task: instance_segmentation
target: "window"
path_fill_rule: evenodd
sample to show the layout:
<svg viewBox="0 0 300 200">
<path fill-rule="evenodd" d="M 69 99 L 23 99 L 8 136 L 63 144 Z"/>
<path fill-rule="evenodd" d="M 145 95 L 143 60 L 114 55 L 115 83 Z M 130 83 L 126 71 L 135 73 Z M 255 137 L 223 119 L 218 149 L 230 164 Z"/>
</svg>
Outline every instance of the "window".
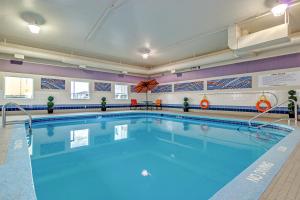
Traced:
<svg viewBox="0 0 300 200">
<path fill-rule="evenodd" d="M 88 99 L 90 98 L 89 93 L 89 82 L 82 82 L 76 81 L 72 81 L 71 84 L 71 99 Z"/>
<path fill-rule="evenodd" d="M 33 79 L 31 78 L 10 77 L 5 77 L 5 82 L 4 97 L 7 98 L 27 99 L 29 99 L 33 98 Z"/>
<path fill-rule="evenodd" d="M 119 99 L 120 100 L 124 99 L 128 99 L 128 87 L 127 85 L 115 84 L 115 99 Z"/>
</svg>

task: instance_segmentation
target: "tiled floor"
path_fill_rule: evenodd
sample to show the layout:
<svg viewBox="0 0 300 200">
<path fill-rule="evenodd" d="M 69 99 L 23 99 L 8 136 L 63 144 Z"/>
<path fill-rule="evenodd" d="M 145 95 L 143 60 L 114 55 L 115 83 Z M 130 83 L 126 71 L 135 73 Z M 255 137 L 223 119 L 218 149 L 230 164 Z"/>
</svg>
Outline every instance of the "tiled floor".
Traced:
<svg viewBox="0 0 300 200">
<path fill-rule="evenodd" d="M 275 177 L 272 182 L 267 189 L 263 194 L 261 197 L 261 200 L 300 200 L 300 144 L 298 144 L 298 145 L 294 151 L 290 156 L 288 160 L 280 171 Z"/>
<path fill-rule="evenodd" d="M 300 145 L 299 143 L 294 151 L 290 156 L 288 160 L 280 171 L 273 180 L 271 184 L 263 194 L 260 200 L 300 200 Z M 198 115 L 202 115 L 214 117 L 234 118 L 238 119 L 242 119 L 246 120 L 249 119 L 249 116 L 242 116 L 221 114 L 217 114 L 201 113 L 191 112 L 190 114 Z M 5 155 L 7 147 L 4 143 L 8 141 L 9 135 L 4 134 L 0 134 L 0 166 L 1 164 L 1 155 Z M 20 116 L 8 116 L 8 120 L 22 120 L 26 119 L 26 116 L 18 115 Z M 275 120 L 268 118 L 261 118 L 258 120 L 266 121 Z M 32 117 L 39 117 L 46 116 L 48 115 L 35 115 Z M 288 122 L 284 121 L 280 123 L 286 124 Z M 65 115 L 63 114 L 56 114 L 59 115 Z M 181 112 L 175 112 L 178 113 L 183 113 Z M 3 158 L 2 161 L 3 163 Z"/>
<path fill-rule="evenodd" d="M 10 137 L 9 137 L 10 135 L 8 131 L 4 131 L 1 127 L 0 130 L 0 165 L 4 163 L 6 159 L 6 157 L 8 146 L 8 142 Z"/>
</svg>

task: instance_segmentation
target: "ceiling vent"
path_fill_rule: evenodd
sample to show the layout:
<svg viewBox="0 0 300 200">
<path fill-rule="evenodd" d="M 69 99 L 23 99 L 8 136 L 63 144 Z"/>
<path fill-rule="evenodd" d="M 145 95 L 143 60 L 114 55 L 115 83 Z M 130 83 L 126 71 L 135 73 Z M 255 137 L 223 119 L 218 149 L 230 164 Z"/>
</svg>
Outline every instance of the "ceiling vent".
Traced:
<svg viewBox="0 0 300 200">
<path fill-rule="evenodd" d="M 182 77 L 182 73 L 176 73 L 177 78 L 178 78 Z"/>
<path fill-rule="evenodd" d="M 17 60 L 10 60 L 10 63 L 16 65 L 23 65 L 23 61 Z"/>
</svg>

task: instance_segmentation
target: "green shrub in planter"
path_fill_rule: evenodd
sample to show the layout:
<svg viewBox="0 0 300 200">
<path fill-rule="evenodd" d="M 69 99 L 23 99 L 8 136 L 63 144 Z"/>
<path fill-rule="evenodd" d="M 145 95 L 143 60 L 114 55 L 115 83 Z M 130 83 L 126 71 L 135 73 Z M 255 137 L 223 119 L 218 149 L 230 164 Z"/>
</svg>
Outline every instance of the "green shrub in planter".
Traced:
<svg viewBox="0 0 300 200">
<path fill-rule="evenodd" d="M 186 97 L 184 97 L 183 107 L 183 111 L 186 112 L 190 111 L 189 110 L 189 102 L 188 104 L 189 99 Z"/>
<path fill-rule="evenodd" d="M 295 113 L 294 111 L 295 107 L 294 103 L 290 101 L 288 105 L 288 108 L 289 118 L 295 118 Z M 295 90 L 291 90 L 288 92 L 289 96 L 288 99 L 293 100 L 297 102 L 296 92 Z"/>
<path fill-rule="evenodd" d="M 101 111 L 106 111 L 106 103 L 107 105 L 106 101 L 106 97 L 102 97 L 101 100 Z"/>
<path fill-rule="evenodd" d="M 53 100 L 54 102 L 54 97 L 53 96 L 49 96 L 48 98 L 47 109 L 48 107 L 47 111 L 48 109 L 48 114 L 52 114 L 54 109 L 53 109 L 55 104 L 54 104 Z"/>
</svg>

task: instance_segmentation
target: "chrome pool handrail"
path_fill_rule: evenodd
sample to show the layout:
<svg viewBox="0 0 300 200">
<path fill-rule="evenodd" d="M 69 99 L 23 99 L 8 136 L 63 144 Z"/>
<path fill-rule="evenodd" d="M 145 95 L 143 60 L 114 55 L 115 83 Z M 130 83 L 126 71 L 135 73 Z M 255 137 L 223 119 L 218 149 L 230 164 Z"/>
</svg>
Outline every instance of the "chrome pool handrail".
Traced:
<svg viewBox="0 0 300 200">
<path fill-rule="evenodd" d="M 265 114 L 269 112 L 270 111 L 271 111 L 280 106 L 289 102 L 293 102 L 294 104 L 295 121 L 295 126 L 297 126 L 298 118 L 298 105 L 296 101 L 291 99 L 289 99 L 285 101 L 272 107 L 269 109 L 253 117 L 248 120 L 248 124 L 251 128 L 252 124 L 252 121 Z M 267 124 L 273 124 L 271 123 L 279 122 L 277 121 L 279 120 L 277 120 L 274 121 Z M 284 119 L 282 119 L 278 121 L 282 121 Z"/>
<path fill-rule="evenodd" d="M 281 121 L 287 120 L 288 121 L 288 125 L 290 125 L 290 119 L 288 118 L 281 118 L 279 119 L 274 121 L 261 125 L 256 128 L 260 128 L 259 129 L 261 128 L 272 124 L 277 123 Z"/>
<path fill-rule="evenodd" d="M 7 106 L 12 105 L 16 107 L 20 110 L 24 112 L 28 117 L 29 130 L 30 129 L 31 131 L 32 125 L 32 117 L 30 113 L 26 111 L 26 110 L 16 103 L 12 102 L 10 102 L 6 103 L 6 104 L 2 106 L 2 127 L 5 127 L 7 125 L 6 118 L 6 110 Z"/>
</svg>

